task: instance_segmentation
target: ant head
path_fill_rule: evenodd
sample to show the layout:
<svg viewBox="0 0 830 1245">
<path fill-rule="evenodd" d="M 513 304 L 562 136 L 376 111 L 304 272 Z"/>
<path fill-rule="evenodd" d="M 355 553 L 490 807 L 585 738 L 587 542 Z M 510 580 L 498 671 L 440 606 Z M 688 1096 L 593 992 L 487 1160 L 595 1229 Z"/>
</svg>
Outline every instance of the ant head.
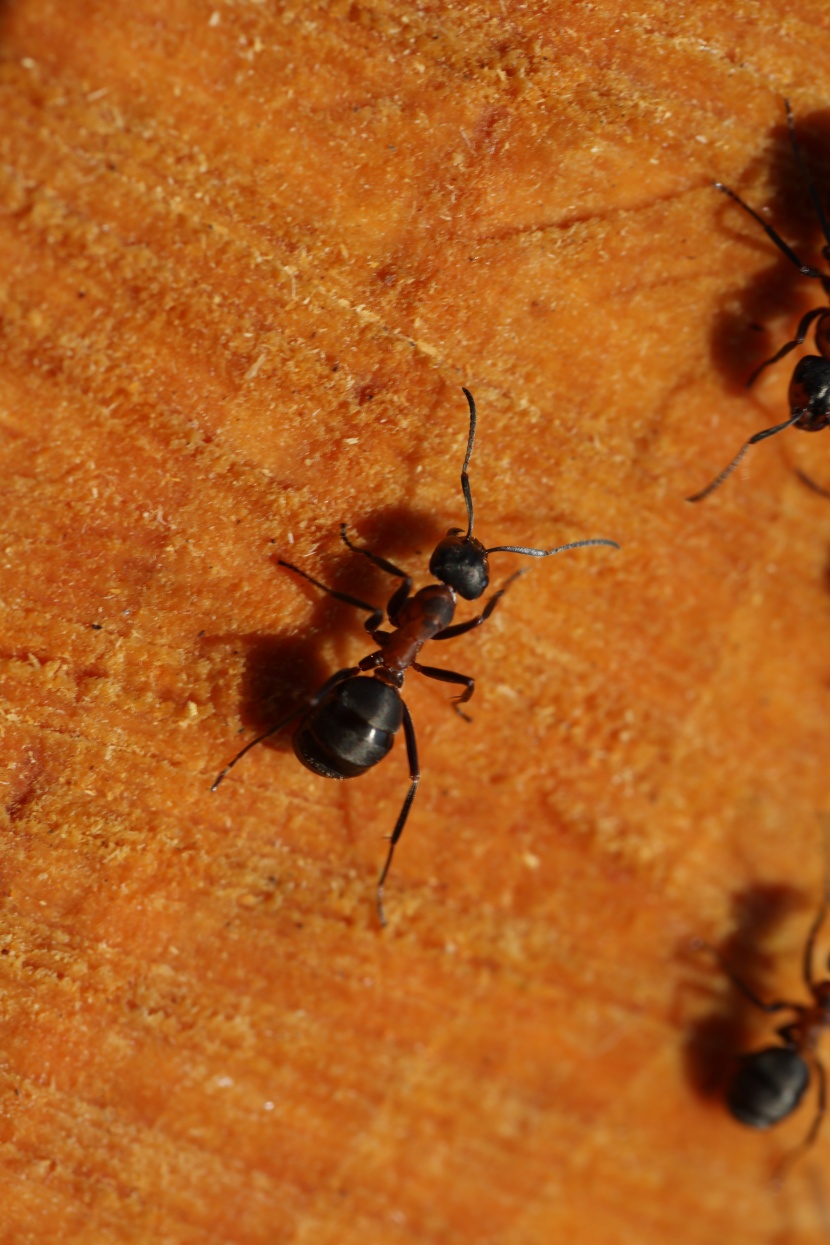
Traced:
<svg viewBox="0 0 830 1245">
<path fill-rule="evenodd" d="M 809 354 L 801 359 L 794 370 L 789 389 L 788 398 L 792 414 L 797 417 L 795 421 L 800 429 L 807 431 L 818 431 L 830 424 L 830 360 Z"/>
<path fill-rule="evenodd" d="M 458 595 L 467 600 L 477 600 L 486 590 L 489 583 L 489 563 L 486 549 L 478 539 L 458 528 L 452 528 L 434 550 L 429 565 L 430 573 L 437 579 L 452 588 Z"/>
</svg>

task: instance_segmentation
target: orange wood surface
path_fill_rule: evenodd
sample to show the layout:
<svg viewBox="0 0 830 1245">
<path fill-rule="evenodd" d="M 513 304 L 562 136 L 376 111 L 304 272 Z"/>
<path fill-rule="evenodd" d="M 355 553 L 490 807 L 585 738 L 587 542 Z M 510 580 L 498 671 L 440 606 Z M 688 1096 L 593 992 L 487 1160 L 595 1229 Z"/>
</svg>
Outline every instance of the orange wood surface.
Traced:
<svg viewBox="0 0 830 1245">
<path fill-rule="evenodd" d="M 736 998 L 714 958 L 689 948 L 696 935 L 721 948 L 763 994 L 800 994 L 800 950 L 822 886 L 818 811 L 830 808 L 830 503 L 798 482 L 796 466 L 830 487 L 830 438 L 790 431 L 753 449 L 728 485 L 696 508 L 686 503 L 754 432 L 786 417 L 787 361 L 746 391 L 743 381 L 819 296 L 711 181 L 735 186 L 814 261 L 821 239 L 787 142 L 782 99 L 789 97 L 816 177 L 830 188 L 830 11 L 824 0 L 666 3 L 350 0 L 3 0 L 0 4 L 0 709 L 3 746 L 0 872 L 0 1241 L 102 1245 L 559 1245 L 805 1245 L 828 1237 L 830 1130 L 777 1190 L 769 1173 L 810 1124 L 812 1102 L 768 1135 L 744 1130 L 725 1113 L 720 1087 L 735 1052 L 765 1040 L 773 1024 Z M 388 885 L 386 931 L 374 915 L 374 883 L 407 782 L 403 746 L 368 776 L 336 785 L 301 768 L 286 737 L 256 750 L 212 796 L 210 782 L 243 741 L 369 647 L 357 616 L 276 565 L 280 555 L 343 591 L 384 601 L 390 581 L 340 544 L 338 526 L 421 577 L 435 542 L 464 516 L 458 479 L 466 436 L 465 384 L 479 402 L 479 436 L 471 469 L 479 534 L 488 545 L 615 537 L 622 550 L 584 549 L 531 567 L 483 629 L 423 656 L 478 679 L 469 726 L 448 708 L 449 689 L 410 674 L 405 688 L 418 733 L 424 779 Z M 496 584 L 520 559 L 495 555 Z"/>
</svg>

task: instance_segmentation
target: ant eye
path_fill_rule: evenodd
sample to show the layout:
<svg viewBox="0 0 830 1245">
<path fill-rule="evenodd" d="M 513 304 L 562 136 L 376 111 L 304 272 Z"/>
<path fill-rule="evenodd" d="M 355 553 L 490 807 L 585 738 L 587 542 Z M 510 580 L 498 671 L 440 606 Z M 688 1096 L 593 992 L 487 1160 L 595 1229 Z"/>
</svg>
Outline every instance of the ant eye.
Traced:
<svg viewBox="0 0 830 1245">
<path fill-rule="evenodd" d="M 476 538 L 463 535 L 456 529 L 450 529 L 447 535 L 437 546 L 430 560 L 429 571 L 437 579 L 446 584 L 466 600 L 477 600 L 486 590 L 489 583 L 489 565 L 486 548 Z"/>
</svg>

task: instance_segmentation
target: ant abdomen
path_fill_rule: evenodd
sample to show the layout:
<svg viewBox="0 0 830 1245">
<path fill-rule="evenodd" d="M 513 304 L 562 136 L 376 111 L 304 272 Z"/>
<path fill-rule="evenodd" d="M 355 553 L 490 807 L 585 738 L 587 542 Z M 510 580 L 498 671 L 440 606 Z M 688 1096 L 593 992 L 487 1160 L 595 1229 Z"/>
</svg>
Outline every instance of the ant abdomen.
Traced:
<svg viewBox="0 0 830 1245">
<path fill-rule="evenodd" d="M 333 688 L 321 703 L 310 711 L 295 729 L 293 740 L 295 754 L 304 766 L 321 776 L 338 779 L 345 779 L 363 774 L 384 759 L 391 749 L 403 719 L 402 700 L 397 690 L 370 676 L 355 676 Z"/>
<path fill-rule="evenodd" d="M 790 384 L 788 398 L 792 414 L 801 416 L 797 419 L 798 429 L 806 431 L 820 431 L 830 423 L 830 359 L 813 355 L 809 355 L 802 358 L 795 367 Z"/>
<path fill-rule="evenodd" d="M 728 1092 L 726 1101 L 731 1114 L 739 1121 L 753 1128 L 766 1129 L 790 1115 L 798 1105 L 809 1083 L 810 1073 L 807 1063 L 797 1050 L 787 1046 L 771 1046 L 748 1054 L 740 1058 L 737 1070 Z"/>
</svg>

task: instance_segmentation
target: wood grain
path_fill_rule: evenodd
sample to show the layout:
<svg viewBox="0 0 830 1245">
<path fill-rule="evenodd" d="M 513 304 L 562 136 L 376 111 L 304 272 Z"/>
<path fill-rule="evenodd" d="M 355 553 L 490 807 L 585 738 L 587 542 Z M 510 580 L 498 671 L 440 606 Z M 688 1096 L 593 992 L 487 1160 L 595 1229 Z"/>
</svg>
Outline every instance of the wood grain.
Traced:
<svg viewBox="0 0 830 1245">
<path fill-rule="evenodd" d="M 0 884 L 0 1241 L 37 1243 L 615 1245 L 802 1245 L 827 1237 L 827 1135 L 778 1191 L 769 1184 L 774 1161 L 806 1131 L 812 1106 L 767 1136 L 742 1129 L 724 1111 L 719 1086 L 735 1053 L 770 1033 L 689 939 L 708 938 L 765 994 L 798 993 L 800 949 L 822 885 L 817 812 L 830 806 L 827 737 L 830 684 L 830 504 L 798 483 L 796 465 L 830 488 L 828 441 L 788 432 L 754 449 L 729 484 L 697 508 L 686 504 L 752 433 L 786 416 L 787 362 L 746 392 L 743 381 L 817 298 L 751 222 L 710 186 L 718 178 L 747 195 L 809 257 L 818 257 L 817 227 L 788 149 L 782 102 L 788 96 L 819 182 L 830 157 L 830 13 L 818 0 L 662 4 L 245 0 L 7 0 L 0 8 L 0 381 L 3 817 Z M 407 782 L 402 747 L 372 775 L 338 785 L 299 767 L 286 739 L 256 750 L 213 796 L 209 784 L 242 741 L 367 648 L 357 617 L 277 566 L 280 555 L 341 590 L 383 601 L 390 583 L 340 545 L 337 525 L 423 576 L 435 540 L 464 517 L 458 480 L 467 427 L 462 383 L 476 394 L 480 424 L 472 471 L 479 534 L 489 545 L 615 537 L 622 550 L 586 549 L 532 567 L 484 628 L 425 659 L 477 677 L 473 724 L 457 720 L 440 685 L 407 680 L 425 777 L 387 889 L 389 929 L 377 927 L 373 886 Z M 494 556 L 497 583 L 519 562 Z"/>
</svg>

